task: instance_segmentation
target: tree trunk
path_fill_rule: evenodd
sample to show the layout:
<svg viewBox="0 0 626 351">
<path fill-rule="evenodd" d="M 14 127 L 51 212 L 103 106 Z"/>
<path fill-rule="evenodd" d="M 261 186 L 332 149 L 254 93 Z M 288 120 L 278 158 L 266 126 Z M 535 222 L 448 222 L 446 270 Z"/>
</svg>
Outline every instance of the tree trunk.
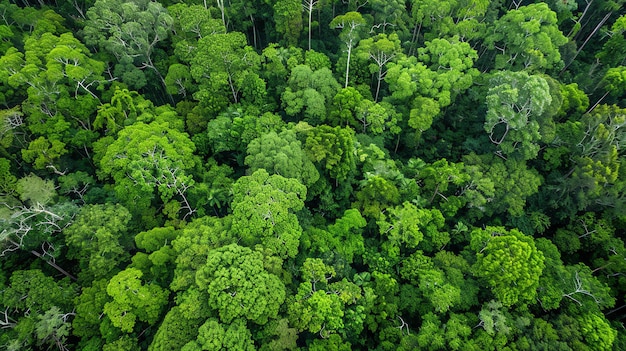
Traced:
<svg viewBox="0 0 626 351">
<path fill-rule="evenodd" d="M 575 60 L 576 58 L 591 38 L 602 26 L 609 18 L 612 14 L 612 12 L 609 12 L 598 24 L 594 29 L 592 32 L 586 39 L 577 51 L 573 58 L 570 61 L 560 72 L 561 73 L 567 69 Z"/>
<path fill-rule="evenodd" d="M 352 47 L 351 42 L 348 46 L 348 54 L 346 66 L 345 84 L 344 88 L 347 88 L 348 84 L 349 72 L 349 68 L 351 56 Z"/>
<path fill-rule="evenodd" d="M 59 266 L 55 263 L 45 259 L 43 257 L 40 253 L 34 250 L 29 251 L 37 257 L 42 259 L 43 260 L 48 264 L 64 275 L 69 278 L 73 281 L 77 281 L 77 278 L 72 275 Z"/>
<path fill-rule="evenodd" d="M 308 11 L 308 49 L 310 52 L 311 48 L 311 29 L 312 17 L 313 3 L 311 2 L 308 7 L 307 9 Z"/>
<path fill-rule="evenodd" d="M 379 93 L 382 77 L 382 66 L 379 66 L 379 69 L 377 81 L 377 85 L 374 102 L 376 103 L 378 100 Z"/>
</svg>

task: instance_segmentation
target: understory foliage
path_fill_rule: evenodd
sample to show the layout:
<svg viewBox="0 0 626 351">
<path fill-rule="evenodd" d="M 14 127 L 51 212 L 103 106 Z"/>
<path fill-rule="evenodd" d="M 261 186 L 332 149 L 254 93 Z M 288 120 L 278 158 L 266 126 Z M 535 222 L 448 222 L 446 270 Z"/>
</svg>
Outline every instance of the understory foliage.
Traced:
<svg viewBox="0 0 626 351">
<path fill-rule="evenodd" d="M 626 350 L 626 281 L 626 167 L 620 167 L 626 151 L 626 14 L 624 0 L 566 1 L 348 0 L 203 1 L 105 0 L 57 1 L 0 0 L 0 350 L 187 351 L 214 350 Z"/>
</svg>

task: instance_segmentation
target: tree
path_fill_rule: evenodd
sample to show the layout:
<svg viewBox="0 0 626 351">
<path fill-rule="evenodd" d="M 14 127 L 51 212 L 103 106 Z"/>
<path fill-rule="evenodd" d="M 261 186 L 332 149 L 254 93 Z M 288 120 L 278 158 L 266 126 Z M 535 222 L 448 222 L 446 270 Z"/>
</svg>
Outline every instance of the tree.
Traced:
<svg viewBox="0 0 626 351">
<path fill-rule="evenodd" d="M 56 164 L 61 156 L 67 153 L 64 143 L 58 140 L 49 140 L 43 137 L 40 137 L 30 143 L 27 149 L 22 149 L 21 151 L 23 160 L 29 163 L 32 163 L 35 169 L 45 169 L 49 168 L 57 170 Z"/>
<path fill-rule="evenodd" d="M 144 285 L 141 279 L 143 274 L 139 269 L 133 268 L 127 268 L 111 278 L 106 289 L 107 293 L 113 300 L 104 304 L 104 312 L 111 320 L 112 324 L 123 332 L 130 333 L 133 331 L 137 321 L 153 324 L 158 320 L 163 309 L 167 302 L 168 292 L 157 285 L 148 283 Z"/>
<path fill-rule="evenodd" d="M 296 329 L 290 326 L 287 318 L 271 321 L 265 325 L 262 333 L 263 337 L 259 342 L 261 351 L 278 350 L 276 351 L 289 350 L 293 350 L 297 348 L 297 344 L 296 342 L 298 337 Z M 255 339 L 259 341 L 259 338 Z"/>
<path fill-rule="evenodd" d="M 115 86 L 110 97 L 110 102 L 102 104 L 98 107 L 97 114 L 93 122 L 94 129 L 98 130 L 105 129 L 105 134 L 115 136 L 121 129 L 134 123 L 139 119 L 146 121 L 146 117 L 153 116 L 155 112 L 153 103 L 145 98 L 137 92 Z"/>
<path fill-rule="evenodd" d="M 352 50 L 356 46 L 361 35 L 361 31 L 360 27 L 365 25 L 366 23 L 359 12 L 352 11 L 334 18 L 330 24 L 330 28 L 337 29 L 341 29 L 341 32 L 339 36 L 346 46 L 347 57 L 344 88 L 348 87 L 349 72 Z"/>
<path fill-rule="evenodd" d="M 400 195 L 397 187 L 393 182 L 378 175 L 367 175 L 365 179 L 361 183 L 360 189 L 356 195 L 356 201 L 353 205 L 361 210 L 364 215 L 378 220 L 387 209 L 399 203 Z"/>
<path fill-rule="evenodd" d="M 106 334 L 105 325 L 110 325 L 110 320 L 107 316 L 103 314 L 105 303 L 111 301 L 111 297 L 107 294 L 106 290 L 108 283 L 108 279 L 101 279 L 99 280 L 93 280 L 89 286 L 84 286 L 79 295 L 75 297 L 73 302 L 76 310 L 76 315 L 72 322 L 73 331 L 73 335 L 77 336 L 84 340 L 88 340 L 93 338 L 97 338 L 101 337 L 100 326 L 102 324 L 103 334 Z"/>
<path fill-rule="evenodd" d="M 441 75 L 442 81 L 438 81 L 439 77 L 438 73 L 430 69 L 423 63 L 418 61 L 414 55 L 410 57 L 401 57 L 395 62 L 388 63 L 388 69 L 384 80 L 388 83 L 391 94 L 389 101 L 396 106 L 399 106 L 399 111 L 401 111 L 409 116 L 407 122 L 409 126 L 417 131 L 418 135 L 430 128 L 435 117 L 439 115 L 441 108 L 448 106 L 451 102 L 451 93 L 448 89 L 452 86 L 445 82 L 446 75 Z"/>
<path fill-rule="evenodd" d="M 76 293 L 76 287 L 69 284 L 67 278 L 56 282 L 54 278 L 44 275 L 41 270 L 34 269 L 32 270 L 17 270 L 12 273 L 8 284 L 0 294 L 1 303 L 0 304 L 4 311 L 0 313 L 0 324 L 3 330 L 0 340 L 6 349 L 24 349 L 32 347 L 40 347 L 45 344 L 51 347 L 55 344 L 61 351 L 66 349 L 70 328 L 69 319 L 76 314 L 71 312 L 72 308 L 71 302 Z"/>
<path fill-rule="evenodd" d="M 140 269 L 144 273 L 146 278 L 162 286 L 166 286 L 171 283 L 173 272 L 172 265 L 175 261 L 177 252 L 171 247 L 170 243 L 178 237 L 179 231 L 170 226 L 165 227 L 156 227 L 146 231 L 138 233 L 135 237 L 136 247 L 144 251 L 136 253 L 133 257 L 133 267 Z"/>
<path fill-rule="evenodd" d="M 365 250 L 363 237 L 361 233 L 367 222 L 361 215 L 357 209 L 350 209 L 345 211 L 342 217 L 337 219 L 334 224 L 328 226 L 328 232 L 333 239 L 337 240 L 334 246 L 338 253 L 344 257 L 348 262 L 352 262 L 355 256 L 361 255 Z"/>
<path fill-rule="evenodd" d="M 51 198 L 50 193 L 54 194 L 54 189 L 46 191 L 47 183 L 32 175 L 32 179 L 22 178 L 22 187 L 27 187 L 21 193 L 23 203 L 12 204 L 8 201 L 3 204 L 9 207 L 7 218 L 0 223 L 0 256 L 5 256 L 17 251 L 25 251 L 39 258 L 58 271 L 72 280 L 76 280 L 76 278 L 56 263 L 55 258 L 58 257 L 61 238 L 59 234 L 70 224 L 78 208 L 71 203 L 67 202 L 55 204 L 41 203 L 42 199 Z"/>
<path fill-rule="evenodd" d="M 616 340 L 616 331 L 611 326 L 604 315 L 600 312 L 584 311 L 570 314 L 566 313 L 561 313 L 553 322 L 556 330 L 560 332 L 562 338 L 567 344 L 570 349 L 575 348 L 586 348 L 592 350 L 607 350 L 612 349 Z"/>
<path fill-rule="evenodd" d="M 171 95 L 181 95 L 183 99 L 187 97 L 188 94 L 193 94 L 196 90 L 194 84 L 193 86 L 192 77 L 188 66 L 181 64 L 172 64 L 169 68 L 164 80 L 166 85 L 167 93 Z"/>
<path fill-rule="evenodd" d="M 179 54 L 186 45 L 192 46 L 196 43 L 198 39 L 211 34 L 222 33 L 226 33 L 226 25 L 223 20 L 214 18 L 214 7 L 208 7 L 198 4 L 189 5 L 182 3 L 177 3 L 166 8 L 174 20 L 173 26 L 175 35 L 172 39 L 176 41 L 177 51 Z M 188 62 L 183 56 L 179 56 L 183 61 Z"/>
<path fill-rule="evenodd" d="M 194 5 L 189 5 L 182 3 L 176 3 L 167 8 L 169 13 L 173 19 L 173 32 L 172 41 L 176 58 L 181 62 L 188 65 L 191 61 L 197 48 L 199 39 L 214 34 L 222 34 L 226 33 L 226 28 L 224 22 L 220 19 L 214 18 L 214 7 L 206 7 L 200 4 Z M 171 65 L 179 65 L 179 63 L 174 63 Z M 176 70 L 181 73 L 181 68 Z"/>
<path fill-rule="evenodd" d="M 252 246 L 260 243 L 273 254 L 285 259 L 289 257 L 295 257 L 298 251 L 299 239 L 302 233 L 302 229 L 294 212 L 303 208 L 306 195 L 306 188 L 296 179 L 283 177 L 279 175 L 269 175 L 264 169 L 260 169 L 248 176 L 241 177 L 233 186 L 233 192 L 234 196 L 232 205 L 233 217 L 233 225 L 232 229 L 245 245 Z"/>
<path fill-rule="evenodd" d="M 131 218 L 130 212 L 121 205 L 89 205 L 81 208 L 73 223 L 64 230 L 66 245 L 70 248 L 67 258 L 78 259 L 81 270 L 80 274 L 81 280 L 86 282 L 109 277 L 119 269 L 119 265 L 128 261 L 129 257 L 128 252 L 132 245 L 127 234 L 127 226 Z"/>
<path fill-rule="evenodd" d="M 610 288 L 600 281 L 592 275 L 593 273 L 589 267 L 582 263 L 572 266 L 567 266 L 563 275 L 560 276 L 564 283 L 559 290 L 562 296 L 563 300 L 567 299 L 571 302 L 579 306 L 583 306 L 590 310 L 595 310 L 602 309 L 613 306 L 615 302 L 614 298 L 610 295 Z"/>
<path fill-rule="evenodd" d="M 601 51 L 596 54 L 597 59 L 598 58 L 609 67 L 617 67 L 625 64 L 624 57 L 626 54 L 626 41 L 624 38 L 623 34 L 626 29 L 626 15 L 622 15 L 613 23 L 609 32 L 611 37 L 605 42 Z"/>
<path fill-rule="evenodd" d="M 311 161 L 301 147 L 301 143 L 296 137 L 296 132 L 292 130 L 285 130 L 278 134 L 273 131 L 262 135 L 258 138 L 252 140 L 248 145 L 247 151 L 248 155 L 245 160 L 245 164 L 250 167 L 250 173 L 262 168 L 272 174 L 277 174 L 287 178 L 293 178 L 297 179 L 304 185 L 308 187 L 314 183 L 319 179 L 319 173 Z"/>
<path fill-rule="evenodd" d="M 544 112 L 552 101 L 548 85 L 545 79 L 536 75 L 529 75 L 525 72 L 517 72 L 503 71 L 496 74 L 490 81 L 491 86 L 486 98 L 487 104 L 487 111 L 484 129 L 489 135 L 491 142 L 495 144 L 498 149 L 498 153 L 505 157 L 512 157 L 523 160 L 534 159 L 537 155 L 540 147 L 538 143 L 542 138 L 539 127 L 544 123 L 542 119 L 550 119 Z"/>
<path fill-rule="evenodd" d="M 91 114 L 95 112 L 99 100 L 97 92 L 106 83 L 103 77 L 104 64 L 92 58 L 87 48 L 70 33 L 64 33 L 58 36 L 48 31 L 42 34 L 29 36 L 23 43 L 24 54 L 16 50 L 10 50 L 4 58 L 7 66 L 3 76 L 9 86 L 26 92 L 26 99 L 20 102 L 19 114 L 14 108 L 5 132 L 13 131 L 22 125 L 35 134 L 29 141 L 27 137 L 23 142 L 31 141 L 28 148 L 22 155 L 38 169 L 49 169 L 56 173 L 63 173 L 57 162 L 61 156 L 67 153 L 71 145 L 82 149 L 95 138 L 90 121 Z"/>
<path fill-rule="evenodd" d="M 260 325 L 266 324 L 269 320 L 277 317 L 279 308 L 285 299 L 285 287 L 278 277 L 268 272 L 263 263 L 264 259 L 262 253 L 236 244 L 232 244 L 210 251 L 207 256 L 206 264 L 196 272 L 196 285 L 202 290 L 208 292 L 208 298 L 209 308 L 218 312 L 221 322 L 229 324 L 243 318 Z"/>
<path fill-rule="evenodd" d="M 351 264 L 357 258 L 364 253 L 365 249 L 363 234 L 363 228 L 368 224 L 357 209 L 349 209 L 344 212 L 342 217 L 338 218 L 334 223 L 329 225 L 325 228 L 321 228 L 309 227 L 305 228 L 301 241 L 301 248 L 303 252 L 308 252 L 309 256 L 316 255 L 320 255 L 335 261 L 345 262 Z"/>
<path fill-rule="evenodd" d="M 333 268 L 327 265 L 320 259 L 307 258 L 301 269 L 303 282 L 299 285 L 296 295 L 291 297 L 288 301 L 288 308 L 287 313 L 292 324 L 301 331 L 306 330 L 312 333 L 319 333 L 320 337 L 326 338 L 342 329 L 345 325 L 343 321 L 345 306 L 355 304 L 361 297 L 361 289 L 356 285 L 345 280 L 339 282 L 329 283 L 336 273 Z"/>
<path fill-rule="evenodd" d="M 86 44 L 95 46 L 115 57 L 117 63 L 115 67 L 116 76 L 121 77 L 123 81 L 131 87 L 138 89 L 147 84 L 147 79 L 141 70 L 147 68 L 154 70 L 164 90 L 166 86 L 163 76 L 159 71 L 153 60 L 155 52 L 159 43 L 167 39 L 174 20 L 160 3 L 148 0 L 135 0 L 131 2 L 112 0 L 97 0 L 87 12 L 87 19 L 83 32 Z"/>
<path fill-rule="evenodd" d="M 465 169 L 465 164 L 449 162 L 445 159 L 441 159 L 429 164 L 420 159 L 409 159 L 408 166 L 411 170 L 416 172 L 415 177 L 421 184 L 420 192 L 423 197 L 422 201 L 426 204 L 437 204 L 438 208 L 448 216 L 455 214 L 460 208 L 468 202 L 465 196 L 473 192 L 470 172 Z"/>
<path fill-rule="evenodd" d="M 316 127 L 312 127 L 305 123 L 301 123 L 296 126 L 298 132 L 303 134 L 305 138 L 305 150 L 313 162 L 319 164 L 321 169 L 327 170 L 330 176 L 338 182 L 347 179 L 348 175 L 355 169 L 355 145 L 354 132 L 351 128 L 333 127 L 323 125 Z"/>
<path fill-rule="evenodd" d="M 237 31 L 224 34 L 214 34 L 203 37 L 199 40 L 191 62 L 191 75 L 199 85 L 199 89 L 194 98 L 204 103 L 203 99 L 214 95 L 213 99 L 220 97 L 225 99 L 229 99 L 235 103 L 239 102 L 246 77 L 250 74 L 255 74 L 260 66 L 260 56 L 247 43 L 245 36 Z M 219 112 L 220 108 L 213 112 Z"/>
<path fill-rule="evenodd" d="M 72 304 L 71 302 L 76 294 L 76 286 L 69 283 L 67 278 L 57 281 L 52 277 L 45 275 L 40 269 L 34 269 L 30 270 L 17 270 L 12 272 L 7 285 L 2 292 L 2 305 L 14 311 L 23 313 L 25 318 L 30 313 L 42 315 L 49 311 L 54 307 L 59 308 L 64 311 L 71 311 Z"/>
<path fill-rule="evenodd" d="M 479 322 L 477 326 L 483 329 L 489 337 L 484 342 L 496 344 L 505 344 L 509 335 L 511 334 L 512 328 L 511 315 L 506 310 L 502 310 L 504 306 L 500 301 L 492 300 L 483 305 L 478 315 Z"/>
<path fill-rule="evenodd" d="M 403 261 L 400 271 L 400 276 L 415 286 L 419 296 L 431 305 L 416 306 L 413 310 L 422 313 L 431 310 L 439 314 L 443 314 L 462 302 L 461 295 L 461 286 L 453 284 L 449 282 L 443 270 L 435 266 L 431 258 L 424 255 L 422 251 L 416 251 Z"/>
<path fill-rule="evenodd" d="M 276 31 L 281 34 L 282 34 L 287 46 L 296 46 L 298 42 L 302 29 L 302 16 L 303 6 L 301 0 L 278 0 L 273 4 L 274 13 L 274 17 L 276 25 Z M 309 30 L 309 40 L 310 38 L 310 28 Z"/>
<path fill-rule="evenodd" d="M 418 42 L 421 31 L 424 30 L 424 39 L 429 40 L 440 38 L 451 37 L 457 35 L 464 41 L 468 41 L 477 39 L 483 36 L 486 25 L 484 21 L 490 5 L 490 1 L 444 1 L 436 3 L 423 0 L 413 0 L 411 3 L 412 17 L 415 25 L 411 42 L 411 50 L 415 49 L 415 44 Z"/>
<path fill-rule="evenodd" d="M 198 160 L 192 155 L 195 149 L 194 145 L 186 134 L 170 127 L 168 122 L 161 120 L 146 124 L 142 122 L 138 122 L 125 128 L 118 133 L 117 139 L 102 151 L 97 153 L 100 165 L 102 178 L 109 176 L 115 181 L 115 188 L 119 198 L 138 214 L 150 206 L 150 202 L 156 189 L 164 205 L 169 203 L 172 207 L 168 215 L 173 218 L 177 216 L 177 212 L 183 211 L 183 219 L 196 212 L 195 206 L 188 201 L 188 190 L 194 183 L 193 178 L 188 174 L 189 170 L 196 166 Z M 174 196 L 181 200 L 173 200 Z"/>
<path fill-rule="evenodd" d="M 408 26 L 410 21 L 410 14 L 407 10 L 407 4 L 403 1 L 394 0 L 392 1 L 375 1 L 368 3 L 371 7 L 371 13 L 373 16 L 373 23 L 370 32 L 376 32 L 386 34 L 389 30 L 390 34 L 396 33 L 401 37 L 406 38 L 410 35 Z M 392 28 L 391 31 L 388 27 Z"/>
<path fill-rule="evenodd" d="M 460 300 L 455 302 L 453 306 L 455 310 L 467 311 L 479 304 L 478 295 L 481 290 L 478 282 L 474 279 L 470 278 L 472 270 L 471 264 L 461 255 L 456 255 L 449 251 L 440 250 L 433 258 L 433 263 L 435 267 L 443 272 L 447 282 L 454 287 L 458 287 L 461 292 Z M 455 291 L 451 289 L 449 291 Z M 446 301 L 444 298 L 442 301 Z"/>
<path fill-rule="evenodd" d="M 237 319 L 227 325 L 219 323 L 216 318 L 209 318 L 198 330 L 198 335 L 197 340 L 187 343 L 181 350 L 185 351 L 206 350 L 215 350 L 234 351 L 236 350 L 251 351 L 256 349 L 252 339 L 252 335 L 246 326 L 245 320 L 241 319 Z"/>
<path fill-rule="evenodd" d="M 58 307 L 54 306 L 42 315 L 36 317 L 40 320 L 36 323 L 35 332 L 36 336 L 40 344 L 49 344 L 51 348 L 53 345 L 62 350 L 67 350 L 67 338 L 69 335 L 71 325 L 68 320 L 72 313 L 63 313 Z"/>
<path fill-rule="evenodd" d="M 556 190 L 554 194 L 553 205 L 562 209 L 564 215 L 570 214 L 574 211 L 583 211 L 591 206 L 608 206 L 614 208 L 623 208 L 623 199 L 619 194 L 623 177 L 620 166 L 619 156 L 624 135 L 623 128 L 626 124 L 624 119 L 623 110 L 615 106 L 598 105 L 591 113 L 583 115 L 579 121 L 568 121 L 560 126 L 558 134 L 564 141 L 562 150 L 566 150 L 570 156 L 565 162 L 561 162 L 567 176 L 557 180 L 550 187 Z M 568 206 L 558 206 L 559 203 L 571 204 Z"/>
<path fill-rule="evenodd" d="M 421 62 L 428 65 L 429 69 L 437 73 L 433 86 L 441 91 L 438 100 L 442 108 L 443 107 L 450 105 L 460 93 L 462 93 L 473 85 L 473 81 L 479 75 L 479 71 L 473 67 L 475 62 L 478 58 L 477 52 L 467 43 L 461 41 L 457 35 L 447 39 L 434 39 L 425 43 L 423 47 L 418 49 L 418 57 Z"/>
<path fill-rule="evenodd" d="M 332 108 L 328 117 L 330 124 L 334 126 L 342 126 L 340 125 L 351 126 L 358 130 L 362 124 L 364 133 L 367 127 L 375 117 L 367 118 L 370 117 L 370 112 L 375 113 L 375 108 L 371 107 L 372 111 L 368 108 L 372 105 L 371 101 L 365 99 L 358 90 L 352 87 L 342 88 L 334 97 L 333 100 Z"/>
<path fill-rule="evenodd" d="M 618 66 L 620 67 L 609 68 L 602 79 L 602 83 L 603 82 L 607 91 L 597 102 L 593 105 L 592 110 L 609 94 L 617 97 L 622 96 L 626 89 L 624 85 L 626 82 L 626 66 Z"/>
<path fill-rule="evenodd" d="M 471 327 L 468 325 L 469 321 L 464 315 L 453 314 L 444 324 L 439 317 L 429 312 L 424 318 L 417 337 L 418 344 L 422 349 L 431 350 L 441 350 L 445 349 L 456 350 L 463 349 L 462 347 L 467 345 L 469 337 L 472 331 Z"/>
<path fill-rule="evenodd" d="M 588 313 L 582 315 L 577 318 L 579 323 L 583 338 L 585 340 L 586 344 L 591 346 L 590 349 L 599 351 L 602 350 L 607 350 L 611 349 L 614 341 L 617 336 L 617 331 L 612 328 L 606 319 L 603 314 L 596 314 Z"/>
<path fill-rule="evenodd" d="M 553 69 L 559 69 L 564 66 L 558 49 L 569 41 L 560 31 L 557 24 L 557 15 L 544 3 L 526 5 L 509 11 L 503 16 L 494 22 L 494 32 L 486 37 L 485 41 L 489 48 L 497 50 L 495 69 L 510 68 L 517 70 L 528 70 L 541 72 Z"/>
<path fill-rule="evenodd" d="M 11 172 L 11 165 L 10 161 L 4 158 L 0 158 L 0 197 L 9 197 L 17 195 L 17 179 Z M 53 194 L 55 192 L 44 192 L 49 194 Z"/>
<path fill-rule="evenodd" d="M 187 343 L 196 339 L 199 327 L 202 325 L 202 321 L 197 319 L 189 319 L 184 316 L 179 306 L 173 306 L 165 316 L 162 323 L 156 332 L 153 340 L 147 350 L 152 351 L 179 350 Z"/>
<path fill-rule="evenodd" d="M 292 70 L 284 92 L 281 96 L 282 102 L 286 113 L 291 116 L 295 116 L 301 114 L 308 119 L 311 123 L 316 125 L 324 121 L 327 117 L 327 108 L 338 91 L 340 87 L 329 68 L 321 68 L 315 71 L 306 65 L 297 65 Z"/>
<path fill-rule="evenodd" d="M 224 112 L 214 119 L 209 122 L 206 130 L 207 140 L 212 152 L 217 153 L 233 151 L 242 157 L 239 161 L 243 165 L 243 153 L 247 148 L 251 141 L 262 136 L 270 132 L 280 132 L 285 123 L 279 116 L 273 113 L 265 113 L 260 116 L 237 109 Z"/>
<path fill-rule="evenodd" d="M 381 215 L 377 222 L 381 236 L 383 237 L 383 247 L 386 246 L 390 253 L 394 252 L 397 256 L 402 251 L 409 250 L 413 250 L 418 247 L 426 249 L 428 251 L 435 251 L 444 247 L 450 239 L 448 233 L 438 232 L 444 226 L 444 218 L 440 212 L 436 209 L 430 210 L 418 208 L 410 202 L 404 202 L 403 204 L 390 209 Z"/>
<path fill-rule="evenodd" d="M 386 102 L 380 103 L 374 103 L 370 100 L 364 100 L 357 108 L 355 115 L 357 122 L 360 122 L 358 127 L 354 127 L 362 130 L 363 134 L 368 134 L 376 136 L 382 136 L 387 140 L 393 140 L 393 138 L 401 132 L 401 128 L 397 125 L 401 117 L 392 105 Z"/>
<path fill-rule="evenodd" d="M 379 34 L 376 36 L 364 39 L 359 42 L 357 49 L 357 56 L 363 60 L 371 60 L 372 62 L 369 66 L 370 71 L 372 74 L 376 74 L 376 86 L 374 102 L 378 101 L 380 91 L 381 83 L 385 78 L 387 71 L 385 67 L 387 63 L 392 61 L 397 56 L 401 53 L 400 41 L 397 35 L 395 33 L 388 36 L 385 34 Z"/>
<path fill-rule="evenodd" d="M 182 229 L 180 234 L 172 242 L 172 247 L 176 253 L 174 276 L 170 285 L 170 289 L 175 292 L 180 292 L 192 289 L 195 285 L 195 277 L 197 270 L 205 265 L 209 251 L 219 247 L 235 242 L 234 236 L 227 232 L 230 230 L 230 218 L 221 219 L 216 217 L 205 216 L 193 220 Z"/>
<path fill-rule="evenodd" d="M 486 280 L 498 300 L 505 306 L 510 306 L 520 302 L 531 301 L 535 299 L 540 277 L 545 266 L 543 253 L 536 248 L 532 237 L 527 236 L 515 229 L 508 231 L 502 227 L 487 227 L 483 229 L 476 229 L 471 232 L 471 248 L 477 252 L 477 260 L 474 266 L 475 275 Z"/>
<path fill-rule="evenodd" d="M 308 32 L 308 50 L 311 50 L 311 43 L 312 21 L 312 15 L 314 10 L 317 6 L 319 2 L 318 0 L 304 0 L 302 4 L 303 9 L 307 12 L 308 18 L 308 27 L 307 25 Z"/>
</svg>

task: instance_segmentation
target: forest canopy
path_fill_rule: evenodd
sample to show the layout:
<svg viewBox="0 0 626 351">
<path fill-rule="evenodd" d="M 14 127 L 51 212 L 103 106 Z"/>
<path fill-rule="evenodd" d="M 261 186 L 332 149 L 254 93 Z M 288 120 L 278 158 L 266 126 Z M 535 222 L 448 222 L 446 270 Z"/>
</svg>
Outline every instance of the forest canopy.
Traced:
<svg viewBox="0 0 626 351">
<path fill-rule="evenodd" d="M 436 0 L 163 0 L 0 0 L 0 350 L 198 351 L 203 350 L 626 350 L 626 281 L 626 167 L 620 167 L 626 151 L 626 9 L 624 0 L 474 1 Z"/>
</svg>

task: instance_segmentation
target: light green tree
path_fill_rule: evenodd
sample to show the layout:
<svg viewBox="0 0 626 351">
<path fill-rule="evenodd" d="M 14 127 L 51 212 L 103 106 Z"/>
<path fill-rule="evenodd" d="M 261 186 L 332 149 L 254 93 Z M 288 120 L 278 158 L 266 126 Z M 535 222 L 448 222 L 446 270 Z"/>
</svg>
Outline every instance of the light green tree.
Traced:
<svg viewBox="0 0 626 351">
<path fill-rule="evenodd" d="M 222 99 L 236 103 L 240 101 L 246 78 L 251 74 L 255 74 L 260 66 L 260 56 L 247 43 L 245 35 L 239 32 L 232 32 L 224 34 L 214 34 L 206 36 L 198 40 L 198 45 L 191 60 L 191 74 L 198 85 L 198 92 L 194 93 L 194 98 L 206 104 L 203 99 Z M 216 108 L 216 113 L 222 108 Z M 226 103 L 222 102 L 224 108 Z"/>
<path fill-rule="evenodd" d="M 278 175 L 269 175 L 264 169 L 260 169 L 248 176 L 241 177 L 233 186 L 233 192 L 234 196 L 232 205 L 233 217 L 232 231 L 235 236 L 240 237 L 245 245 L 252 246 L 260 243 L 273 254 L 282 258 L 295 257 L 298 251 L 299 239 L 302 233 L 302 229 L 294 212 L 303 208 L 306 195 L 306 187 L 296 179 L 288 178 Z"/>
<path fill-rule="evenodd" d="M 544 119 L 552 118 L 544 113 L 552 101 L 548 84 L 545 79 L 537 75 L 529 75 L 525 72 L 516 72 L 505 71 L 496 73 L 490 81 L 491 86 L 486 98 L 487 112 L 485 119 L 484 129 L 489 135 L 491 142 L 495 144 L 499 153 L 505 157 L 513 157 L 523 160 L 534 159 L 537 155 L 540 147 L 539 142 L 543 139 L 539 129 Z"/>
<path fill-rule="evenodd" d="M 95 154 L 100 164 L 100 176 L 113 178 L 117 195 L 127 206 L 138 213 L 150 207 L 155 189 L 164 204 L 170 204 L 167 208 L 169 216 L 175 218 L 181 211 L 184 219 L 195 212 L 195 205 L 189 202 L 188 195 L 188 190 L 195 183 L 189 172 L 198 162 L 197 157 L 193 155 L 195 146 L 186 134 L 170 127 L 170 123 L 161 119 L 148 124 L 142 122 L 138 122 L 125 128 L 119 132 L 117 138 L 103 150 Z"/>
<path fill-rule="evenodd" d="M 560 69 L 563 65 L 559 51 L 560 47 L 567 43 L 568 39 L 562 34 L 558 27 L 556 13 L 551 10 L 546 3 L 536 3 L 510 10 L 503 16 L 494 22 L 494 31 L 485 38 L 486 44 L 497 52 L 495 66 L 498 69 L 528 70 L 541 72 L 553 69 Z"/>
<path fill-rule="evenodd" d="M 312 333 L 318 333 L 322 338 L 326 338 L 344 328 L 344 318 L 346 306 L 354 304 L 362 298 L 361 288 L 345 279 L 339 282 L 329 283 L 336 273 L 334 269 L 324 263 L 321 259 L 307 258 L 301 269 L 303 282 L 298 287 L 297 293 L 288 300 L 287 313 L 292 324 L 301 331 L 307 330 Z"/>
<path fill-rule="evenodd" d="M 535 299 L 540 277 L 545 266 L 543 253 L 536 248 L 533 238 L 522 233 L 515 229 L 507 230 L 502 227 L 488 227 L 484 229 L 476 229 L 471 232 L 471 248 L 477 252 L 477 260 L 473 268 L 476 276 L 484 279 L 491 288 L 495 296 L 503 305 L 508 306 L 514 305 L 519 302 L 524 303 Z"/>
<path fill-rule="evenodd" d="M 275 24 L 276 22 L 276 31 L 281 34 L 282 34 L 287 46 L 297 46 L 303 26 L 303 21 L 302 16 L 304 4 L 299 0 L 278 0 L 273 5 Z M 310 27 L 309 29 L 309 50 L 310 48 Z M 309 13 L 313 10 L 310 8 Z"/>
<path fill-rule="evenodd" d="M 286 294 L 284 284 L 277 276 L 268 272 L 264 267 L 264 259 L 262 253 L 235 244 L 231 244 L 211 251 L 207 255 L 207 263 L 196 272 L 196 283 L 198 288 L 208 293 L 208 306 L 219 314 L 220 321 L 228 324 L 241 318 L 249 320 L 260 325 L 267 323 L 269 319 L 276 318 L 280 307 L 284 301 Z"/>
<path fill-rule="evenodd" d="M 301 115 L 305 117 L 313 124 L 318 124 L 326 120 L 327 114 L 333 98 L 339 90 L 340 86 L 335 79 L 330 69 L 324 67 L 314 71 L 308 65 L 297 65 L 292 70 L 284 92 L 281 96 L 282 102 L 286 113 L 291 116 Z"/>
<path fill-rule="evenodd" d="M 361 40 L 358 45 L 356 54 L 359 59 L 364 60 L 371 60 L 369 67 L 371 73 L 376 74 L 376 87 L 374 99 L 374 103 L 378 101 L 381 85 L 381 83 L 384 79 L 387 72 L 386 68 L 386 64 L 398 57 L 401 51 L 400 41 L 397 34 L 394 33 L 389 35 L 383 34 Z"/>
<path fill-rule="evenodd" d="M 250 167 L 250 174 L 259 169 L 265 169 L 268 173 L 280 175 L 286 178 L 293 178 L 297 179 L 304 185 L 308 187 L 314 183 L 319 179 L 319 173 L 302 148 L 301 143 L 296 137 L 296 132 L 293 130 L 285 130 L 278 134 L 272 131 L 263 135 L 253 140 L 248 144 L 245 164 Z"/>
<path fill-rule="evenodd" d="M 158 320 L 163 309 L 167 303 L 168 291 L 155 284 L 145 283 L 141 280 L 143 273 L 139 270 L 135 268 L 127 268 L 112 277 L 108 284 L 106 289 L 107 293 L 113 300 L 104 304 L 104 312 L 110 319 L 113 325 L 118 328 L 123 332 L 130 333 L 134 330 L 137 321 L 153 324 Z"/>
<path fill-rule="evenodd" d="M 359 12 L 352 11 L 343 15 L 339 15 L 332 20 L 330 24 L 330 28 L 342 30 L 339 36 L 341 40 L 342 40 L 346 47 L 347 58 L 346 63 L 344 88 L 348 88 L 349 78 L 349 74 L 352 51 L 357 44 L 361 36 L 362 28 L 366 23 L 362 16 Z"/>
</svg>

